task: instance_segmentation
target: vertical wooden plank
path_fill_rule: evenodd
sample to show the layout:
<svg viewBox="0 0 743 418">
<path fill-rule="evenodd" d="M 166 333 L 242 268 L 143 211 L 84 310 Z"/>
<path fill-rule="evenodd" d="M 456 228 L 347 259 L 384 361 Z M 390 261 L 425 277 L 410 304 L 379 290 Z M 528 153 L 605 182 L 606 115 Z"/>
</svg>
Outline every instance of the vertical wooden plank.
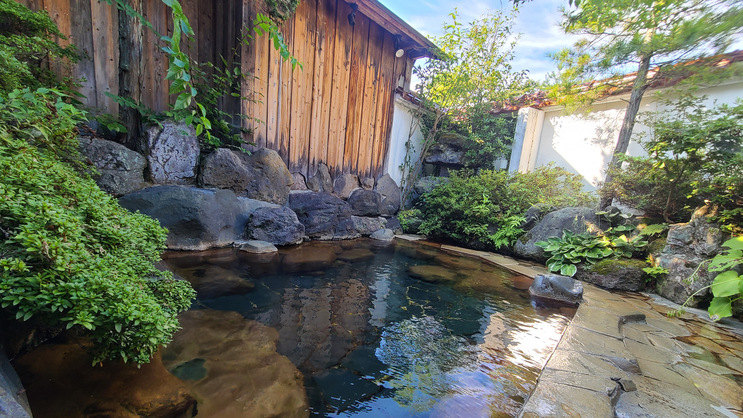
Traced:
<svg viewBox="0 0 743 418">
<path fill-rule="evenodd" d="M 44 8 L 53 22 L 54 22 L 64 37 L 65 38 L 57 37 L 56 42 L 60 46 L 65 47 L 71 44 L 70 37 L 71 33 L 70 0 L 54 0 L 44 2 Z M 62 79 L 72 77 L 72 64 L 67 60 L 63 60 L 55 59 L 50 61 L 50 67 L 55 74 Z"/>
<path fill-rule="evenodd" d="M 71 0 L 70 7 L 74 12 L 74 19 L 71 19 L 71 30 L 70 41 L 76 46 L 83 56 L 79 62 L 73 67 L 73 77 L 80 82 L 79 92 L 86 97 L 84 103 L 93 108 L 97 108 L 97 99 L 95 81 L 95 65 L 93 61 L 93 55 L 94 53 L 93 44 L 91 6 L 90 0 Z"/>
<path fill-rule="evenodd" d="M 282 59 L 278 51 L 274 50 L 272 45 L 269 45 L 266 53 L 269 57 L 267 80 L 267 96 L 265 100 L 267 104 L 267 112 L 265 121 L 266 129 L 266 147 L 279 152 L 280 148 L 279 133 L 279 94 L 281 82 L 281 65 Z"/>
<path fill-rule="evenodd" d="M 395 82 L 394 75 L 395 57 L 395 49 L 394 40 L 392 36 L 389 32 L 385 32 L 382 51 L 382 56 L 378 86 L 376 119 L 373 143 L 373 153 L 371 165 L 371 174 L 376 178 L 384 173 L 383 165 L 386 157 L 387 131 L 390 115 L 389 111 L 394 105 L 394 90 Z"/>
<path fill-rule="evenodd" d="M 343 173 L 356 173 L 361 122 L 363 111 L 363 100 L 365 77 L 367 67 L 366 63 L 370 24 L 370 20 L 364 15 L 356 14 L 353 36 L 353 46 L 351 56 L 347 127 L 343 160 Z"/>
<path fill-rule="evenodd" d="M 122 12 L 118 14 L 119 36 L 118 44 L 119 52 L 119 65 L 118 74 L 119 88 L 118 95 L 132 100 L 137 103 L 141 101 L 140 80 L 141 71 L 140 66 L 142 55 L 142 46 L 143 26 L 141 20 Z M 139 111 L 122 105 L 119 113 L 122 123 L 127 130 L 122 143 L 132 148 L 136 146 L 136 141 L 140 134 L 141 126 Z M 141 0 L 126 0 L 126 4 L 139 13 L 143 12 Z"/>
<path fill-rule="evenodd" d="M 292 65 L 288 62 L 281 62 L 279 94 L 278 96 L 279 108 L 278 134 L 279 140 L 279 153 L 288 167 L 289 161 L 290 130 L 292 111 L 291 107 L 292 103 L 293 77 Z M 289 19 L 286 20 L 282 26 L 281 31 L 288 46 L 291 48 L 294 43 L 294 30 L 296 14 Z M 295 71 L 300 71 L 298 67 Z"/>
<path fill-rule="evenodd" d="M 162 43 L 157 34 L 148 29 L 144 31 L 143 50 L 143 55 L 142 97 L 144 104 L 156 111 L 160 112 L 168 110 L 168 84 L 165 79 L 168 66 L 168 58 L 161 49 Z M 144 1 L 144 16 L 150 22 L 157 33 L 163 35 L 167 33 L 167 17 L 170 11 L 162 2 L 150 1 Z"/>
<path fill-rule="evenodd" d="M 310 120 L 312 113 L 312 84 L 314 68 L 314 49 L 316 5 L 316 0 L 305 0 L 299 5 L 295 14 L 295 18 L 293 52 L 296 58 L 303 64 L 303 68 L 293 73 L 291 113 L 292 117 L 290 123 L 289 168 L 290 172 L 299 172 L 308 177 L 308 165 Z"/>
<path fill-rule="evenodd" d="M 210 62 L 215 63 L 216 56 L 215 51 L 215 32 L 214 9 L 214 2 L 211 0 L 198 0 L 199 25 L 200 33 L 196 33 L 199 55 L 198 59 L 200 63 Z M 202 67 L 208 79 L 212 75 L 213 71 L 208 67 Z"/>
<path fill-rule="evenodd" d="M 267 140 L 268 130 L 266 122 L 268 118 L 269 84 L 270 46 L 268 36 L 259 36 L 253 32 L 253 39 L 251 43 L 255 45 L 255 87 L 253 95 L 253 110 L 251 116 L 254 120 L 254 141 L 258 147 L 267 147 L 268 142 Z M 254 15 L 257 16 L 257 9 Z M 252 29 L 252 20 L 250 26 Z"/>
<path fill-rule="evenodd" d="M 405 54 L 404 56 L 399 58 L 395 56 L 394 67 L 394 88 L 405 88 L 405 74 L 406 72 L 407 58 Z"/>
<path fill-rule="evenodd" d="M 347 17 L 351 12 L 350 6 L 344 0 L 337 0 L 336 4 L 335 37 L 335 42 L 333 58 L 333 79 L 330 100 L 330 114 L 328 130 L 328 165 L 332 176 L 337 177 L 343 170 L 343 160 L 345 149 L 349 93 L 350 64 L 352 48 L 353 28 L 348 22 Z"/>
<path fill-rule="evenodd" d="M 333 59 L 335 39 L 335 18 L 336 0 L 318 0 L 317 21 L 317 38 L 315 52 L 315 66 L 313 92 L 313 108 L 310 142 L 310 150 L 309 173 L 312 177 L 316 172 L 318 163 L 328 163 L 328 135 L 329 131 L 331 88 L 333 81 Z"/>
<path fill-rule="evenodd" d="M 199 59 L 199 46 L 198 37 L 200 36 L 201 30 L 199 24 L 199 0 L 181 0 L 180 2 L 183 9 L 184 13 L 196 35 L 189 42 L 184 34 L 182 38 L 181 49 L 187 53 L 191 58 L 198 61 Z"/>
<path fill-rule="evenodd" d="M 241 85 L 241 96 L 247 99 L 241 100 L 241 113 L 248 117 L 242 121 L 241 126 L 246 129 L 252 130 L 256 128 L 253 119 L 253 103 L 251 102 L 255 88 L 255 79 L 251 76 L 254 74 L 256 58 L 255 53 L 255 45 L 253 41 L 249 43 L 241 45 L 241 71 L 252 75 L 242 80 Z M 255 14 L 254 9 L 255 1 L 249 0 L 243 0 L 242 19 L 245 30 L 250 30 Z M 255 142 L 255 134 L 252 132 L 247 134 L 243 134 L 243 140 L 247 142 Z M 255 147 L 246 144 L 245 148 L 251 151 L 255 150 Z"/>
<path fill-rule="evenodd" d="M 379 73 L 384 39 L 384 31 L 376 22 L 371 22 L 368 45 L 368 49 L 366 65 L 367 66 L 364 84 L 363 103 L 363 112 L 361 116 L 361 123 L 359 137 L 359 145 L 356 164 L 355 164 L 357 175 L 370 178 L 373 153 L 374 141 L 374 135 L 376 118 L 378 87 L 380 83 Z"/>
<path fill-rule="evenodd" d="M 98 109 L 106 113 L 118 114 L 118 104 L 104 93 L 118 94 L 118 42 L 114 42 L 118 37 L 118 20 L 117 9 L 100 0 L 91 0 L 91 12 L 93 28 L 93 43 L 94 53 L 93 60 L 95 67 L 95 77 Z"/>
</svg>

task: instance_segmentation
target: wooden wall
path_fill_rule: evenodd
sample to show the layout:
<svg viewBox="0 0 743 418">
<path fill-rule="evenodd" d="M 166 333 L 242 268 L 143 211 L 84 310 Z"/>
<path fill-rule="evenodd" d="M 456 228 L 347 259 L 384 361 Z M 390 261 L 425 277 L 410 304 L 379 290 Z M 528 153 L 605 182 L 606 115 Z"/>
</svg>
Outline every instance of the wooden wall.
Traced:
<svg viewBox="0 0 743 418">
<path fill-rule="evenodd" d="M 333 176 L 345 173 L 357 174 L 362 177 L 378 177 L 386 172 L 385 163 L 391 130 L 395 88 L 409 84 L 413 59 L 395 57 L 396 43 L 392 34 L 358 11 L 355 15 L 355 26 L 350 24 L 351 5 L 343 0 L 302 0 L 295 15 L 281 26 L 281 31 L 293 54 L 303 65 L 292 71 L 290 64 L 282 61 L 266 37 L 257 37 L 247 46 L 237 43 L 241 32 L 253 27 L 250 23 L 259 11 L 265 11 L 261 0 L 180 0 L 196 34 L 196 41 L 186 46 L 190 56 L 200 62 L 221 62 L 220 55 L 236 63 L 256 76 L 242 83 L 242 94 L 253 100 L 225 99 L 220 108 L 234 114 L 241 113 L 250 116 L 241 123 L 255 132 L 247 140 L 279 152 L 291 171 L 313 177 L 319 163 L 327 163 Z M 105 92 L 133 98 L 158 111 L 165 111 L 174 100 L 168 93 L 168 84 L 164 79 L 168 62 L 161 50 L 158 37 L 139 22 L 100 0 L 17 0 L 35 10 L 45 9 L 69 40 L 88 56 L 73 68 L 73 77 L 84 78 L 80 91 L 87 97 L 87 104 L 110 113 L 121 112 L 116 103 Z M 160 0 L 128 0 L 129 4 L 147 18 L 158 32 L 165 34 L 172 31 L 172 20 L 166 6 Z M 122 116 L 130 124 L 138 124 L 121 109 Z"/>
</svg>

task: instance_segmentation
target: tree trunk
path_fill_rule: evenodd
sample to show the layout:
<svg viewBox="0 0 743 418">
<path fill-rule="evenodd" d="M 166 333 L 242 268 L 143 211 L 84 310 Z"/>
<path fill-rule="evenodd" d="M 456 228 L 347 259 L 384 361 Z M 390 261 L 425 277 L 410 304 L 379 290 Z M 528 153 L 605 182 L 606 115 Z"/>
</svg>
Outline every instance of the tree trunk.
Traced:
<svg viewBox="0 0 743 418">
<path fill-rule="evenodd" d="M 613 156 L 608 168 L 617 168 L 621 165 L 620 157 L 626 153 L 630 142 L 637 114 L 644 94 L 648 86 L 647 75 L 650 64 L 651 56 L 641 58 L 637 74 L 632 87 L 630 99 L 627 107 L 619 134 L 618 141 L 614 151 Z M 603 197 L 600 203 L 600 208 L 604 208 L 610 205 L 613 198 L 612 196 Z M 604 183 L 610 182 L 612 178 L 608 171 Z"/>
<path fill-rule="evenodd" d="M 610 166 L 611 167 L 618 167 L 620 162 L 619 157 L 626 153 L 630 140 L 641 101 L 648 86 L 647 77 L 651 58 L 642 56 L 636 78 L 634 81 L 629 102 L 625 114 L 622 126 L 620 130 L 618 140 Z"/>
</svg>

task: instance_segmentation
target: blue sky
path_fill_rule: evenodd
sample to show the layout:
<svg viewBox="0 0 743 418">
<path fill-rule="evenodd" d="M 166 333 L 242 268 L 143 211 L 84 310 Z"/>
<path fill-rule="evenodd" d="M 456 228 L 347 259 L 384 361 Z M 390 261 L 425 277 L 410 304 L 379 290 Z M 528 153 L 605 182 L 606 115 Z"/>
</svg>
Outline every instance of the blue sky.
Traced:
<svg viewBox="0 0 743 418">
<path fill-rule="evenodd" d="M 515 51 L 514 69 L 529 69 L 531 78 L 538 81 L 543 81 L 546 74 L 557 68 L 547 54 L 571 45 L 578 37 L 564 34 L 558 25 L 561 18 L 559 7 L 568 4 L 567 0 L 534 0 L 521 5 L 514 30 L 522 34 Z M 441 35 L 443 23 L 449 19 L 448 15 L 456 6 L 463 22 L 470 21 L 490 11 L 502 10 L 509 11 L 512 4 L 507 0 L 473 0 L 469 1 L 455 0 L 379 0 L 388 8 L 424 35 Z"/>
</svg>

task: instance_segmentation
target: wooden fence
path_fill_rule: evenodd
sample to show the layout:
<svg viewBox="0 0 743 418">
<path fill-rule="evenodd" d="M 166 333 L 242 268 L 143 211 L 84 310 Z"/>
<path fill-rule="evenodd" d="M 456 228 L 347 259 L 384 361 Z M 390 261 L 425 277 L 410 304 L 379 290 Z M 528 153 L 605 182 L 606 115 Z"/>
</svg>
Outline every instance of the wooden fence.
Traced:
<svg viewBox="0 0 743 418">
<path fill-rule="evenodd" d="M 184 47 L 191 57 L 201 62 L 221 63 L 221 56 L 238 61 L 243 69 L 256 77 L 242 83 L 242 94 L 254 100 L 224 99 L 219 107 L 233 114 L 245 114 L 262 122 L 244 121 L 243 126 L 253 128 L 254 134 L 246 139 L 279 152 L 291 171 L 313 176 L 319 163 L 328 164 L 334 177 L 343 173 L 353 173 L 363 177 L 376 177 L 383 174 L 392 122 L 395 87 L 409 85 L 410 73 L 414 59 L 408 53 L 401 58 L 395 56 L 403 35 L 379 24 L 360 12 L 353 13 L 352 5 L 343 0 L 302 0 L 295 15 L 280 27 L 292 52 L 304 67 L 292 71 L 290 63 L 283 62 L 266 37 L 257 37 L 246 46 L 238 43 L 243 30 L 249 31 L 256 13 L 265 10 L 261 0 L 181 0 L 182 5 L 196 34 L 196 41 Z M 33 10 L 45 9 L 68 38 L 59 43 L 73 43 L 87 56 L 70 71 L 73 77 L 83 79 L 80 92 L 87 97 L 86 104 L 110 113 L 120 113 L 127 124 L 136 131 L 138 123 L 131 110 L 121 109 L 106 93 L 129 97 L 157 111 L 165 111 L 174 100 L 169 94 L 165 78 L 168 62 L 157 36 L 139 22 L 101 0 L 17 0 Z M 172 21 L 168 8 L 159 0 L 128 0 L 130 5 L 147 19 L 160 34 L 172 33 Z M 351 25 L 349 15 L 354 15 L 355 24 Z"/>
</svg>

